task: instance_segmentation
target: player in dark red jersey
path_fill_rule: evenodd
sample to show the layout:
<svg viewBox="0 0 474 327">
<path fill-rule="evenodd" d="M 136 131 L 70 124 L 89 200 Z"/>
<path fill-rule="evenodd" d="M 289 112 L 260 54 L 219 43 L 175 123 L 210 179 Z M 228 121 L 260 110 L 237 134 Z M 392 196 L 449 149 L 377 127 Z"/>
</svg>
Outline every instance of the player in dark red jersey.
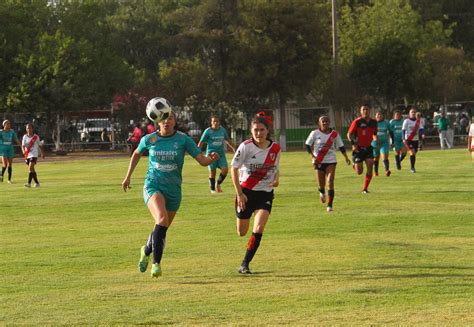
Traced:
<svg viewBox="0 0 474 327">
<path fill-rule="evenodd" d="M 347 136 L 352 145 L 354 168 L 359 176 L 363 173 L 363 163 L 365 162 L 367 169 L 362 192 L 364 193 L 368 193 L 368 187 L 372 178 L 373 162 L 373 148 L 371 145 L 372 141 L 378 142 L 377 133 L 377 121 L 370 118 L 370 107 L 367 105 L 362 105 L 360 109 L 361 116 L 352 122 L 348 131 Z"/>
</svg>

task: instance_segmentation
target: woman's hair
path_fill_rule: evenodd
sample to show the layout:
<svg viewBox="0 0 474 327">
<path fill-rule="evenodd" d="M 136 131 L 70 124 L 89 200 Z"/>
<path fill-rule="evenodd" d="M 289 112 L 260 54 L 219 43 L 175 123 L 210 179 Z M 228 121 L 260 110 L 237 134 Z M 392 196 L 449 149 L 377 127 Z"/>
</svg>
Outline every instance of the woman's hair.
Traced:
<svg viewBox="0 0 474 327">
<path fill-rule="evenodd" d="M 260 123 L 264 125 L 270 133 L 270 125 L 266 118 L 261 116 L 256 116 L 252 119 L 251 124 L 251 125 L 255 124 L 259 124 Z"/>
<path fill-rule="evenodd" d="M 323 119 L 326 119 L 330 122 L 329 116 L 327 115 L 324 115 L 320 116 L 318 120 L 318 124 L 321 124 Z"/>
<path fill-rule="evenodd" d="M 5 119 L 2 124 L 3 127 L 5 127 L 5 125 L 10 121 L 7 119 Z"/>
<path fill-rule="evenodd" d="M 34 130 L 34 126 L 33 123 L 29 122 L 25 125 L 25 128 L 28 128 L 30 125 Z"/>
</svg>

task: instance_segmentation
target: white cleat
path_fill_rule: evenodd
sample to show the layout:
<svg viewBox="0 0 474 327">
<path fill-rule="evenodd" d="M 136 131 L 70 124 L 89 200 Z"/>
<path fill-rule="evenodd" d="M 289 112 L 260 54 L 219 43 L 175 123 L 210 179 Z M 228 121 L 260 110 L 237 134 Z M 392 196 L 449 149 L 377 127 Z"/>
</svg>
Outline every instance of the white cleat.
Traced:
<svg viewBox="0 0 474 327">
<path fill-rule="evenodd" d="M 328 213 L 333 211 L 333 208 L 330 206 L 328 206 L 326 210 Z"/>
</svg>

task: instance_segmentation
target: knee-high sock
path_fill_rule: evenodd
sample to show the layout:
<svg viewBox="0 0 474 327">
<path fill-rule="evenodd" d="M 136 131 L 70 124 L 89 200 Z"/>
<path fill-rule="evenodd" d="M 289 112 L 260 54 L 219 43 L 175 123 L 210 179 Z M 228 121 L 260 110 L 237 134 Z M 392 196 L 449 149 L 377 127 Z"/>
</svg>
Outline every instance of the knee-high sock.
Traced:
<svg viewBox="0 0 474 327">
<path fill-rule="evenodd" d="M 37 173 L 35 172 L 31 173 L 33 174 L 33 178 L 36 184 L 40 184 L 39 183 L 37 176 Z"/>
<path fill-rule="evenodd" d="M 33 174 L 34 173 L 30 172 L 28 178 L 28 184 L 31 184 L 31 182 L 33 178 Z"/>
<path fill-rule="evenodd" d="M 5 170 L 6 172 L 7 167 L 2 167 L 2 171 L 1 175 L 4 176 Z"/>
<path fill-rule="evenodd" d="M 146 253 L 144 254 L 148 256 L 152 253 L 153 249 L 152 238 L 153 240 L 153 232 L 151 232 L 145 246 L 144 252 Z"/>
<path fill-rule="evenodd" d="M 388 171 L 389 169 L 389 161 L 388 159 L 384 159 L 383 162 L 385 171 Z"/>
<path fill-rule="evenodd" d="M 333 206 L 333 202 L 335 194 L 335 191 L 331 189 L 329 189 L 328 192 L 328 206 L 331 207 Z"/>
<path fill-rule="evenodd" d="M 215 189 L 215 178 L 209 178 L 209 182 L 210 188 L 213 192 Z"/>
<path fill-rule="evenodd" d="M 8 168 L 8 180 L 11 180 L 12 174 L 12 168 L 10 165 Z"/>
<path fill-rule="evenodd" d="M 400 162 L 402 162 L 406 156 L 406 153 L 402 153 L 400 156 Z"/>
<path fill-rule="evenodd" d="M 217 183 L 219 184 L 223 184 L 222 183 L 225 179 L 227 175 L 223 175 L 222 172 L 219 176 Z"/>
<path fill-rule="evenodd" d="M 163 253 L 164 246 L 165 242 L 166 234 L 168 227 L 156 224 L 153 231 L 152 241 L 153 255 L 153 263 L 160 263 Z"/>
<path fill-rule="evenodd" d="M 247 265 L 250 263 L 254 256 L 260 244 L 261 238 L 262 238 L 262 234 L 258 233 L 252 233 L 248 243 L 247 248 L 244 259 L 242 263 Z"/>
<path fill-rule="evenodd" d="M 399 168 L 401 164 L 400 155 L 396 154 L 395 155 L 395 160 L 397 168 Z"/>
<path fill-rule="evenodd" d="M 376 174 L 378 174 L 379 162 L 379 160 L 374 160 L 374 170 Z"/>
<path fill-rule="evenodd" d="M 411 168 L 413 169 L 415 168 L 416 156 L 412 155 L 410 155 L 410 160 Z"/>
<path fill-rule="evenodd" d="M 372 178 L 372 175 L 367 174 L 365 175 L 364 186 L 364 190 L 367 190 L 369 185 Z"/>
<path fill-rule="evenodd" d="M 318 186 L 318 191 L 323 194 L 325 194 L 325 188 L 319 188 Z"/>
</svg>

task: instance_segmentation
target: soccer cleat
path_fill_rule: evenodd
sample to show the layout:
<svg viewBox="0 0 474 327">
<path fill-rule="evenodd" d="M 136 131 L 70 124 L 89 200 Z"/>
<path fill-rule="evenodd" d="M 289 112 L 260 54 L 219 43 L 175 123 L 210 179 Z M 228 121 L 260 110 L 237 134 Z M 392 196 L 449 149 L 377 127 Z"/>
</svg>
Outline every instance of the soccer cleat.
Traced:
<svg viewBox="0 0 474 327">
<path fill-rule="evenodd" d="M 362 192 L 364 194 L 368 194 L 369 193 L 368 189 L 363 189 Z"/>
<path fill-rule="evenodd" d="M 248 265 L 243 264 L 239 267 L 238 272 L 238 273 L 243 274 L 251 274 L 251 272 L 248 266 Z"/>
<path fill-rule="evenodd" d="M 388 178 L 391 174 L 391 171 L 390 170 L 386 170 L 388 171 L 385 171 L 385 174 Z"/>
<path fill-rule="evenodd" d="M 374 175 L 377 176 L 379 175 L 377 170 L 376 172 L 375 170 Z"/>
<path fill-rule="evenodd" d="M 143 273 L 144 272 L 146 271 L 148 264 L 149 258 L 150 257 L 145 254 L 145 247 L 147 246 L 142 246 L 140 252 L 140 259 L 138 263 L 138 267 L 139 271 Z"/>
<path fill-rule="evenodd" d="M 24 186 L 28 188 L 31 188 L 31 184 L 30 183 L 26 183 Z"/>
<path fill-rule="evenodd" d="M 159 263 L 154 263 L 152 266 L 151 272 L 151 276 L 152 278 L 156 278 L 162 275 L 161 267 Z"/>
<path fill-rule="evenodd" d="M 320 191 L 320 199 L 321 203 L 325 203 L 326 202 L 326 198 L 325 193 L 321 193 Z"/>
<path fill-rule="evenodd" d="M 40 186 L 40 184 L 39 183 L 35 183 L 34 186 L 35 188 L 39 188 Z"/>
<path fill-rule="evenodd" d="M 8 184 L 12 184 L 12 181 L 10 180 L 8 180 Z"/>
<path fill-rule="evenodd" d="M 222 189 L 220 184 L 216 183 L 215 187 L 217 192 L 220 193 L 222 193 Z"/>
<path fill-rule="evenodd" d="M 409 171 L 411 171 L 411 173 L 416 173 L 416 172 L 415 168 L 413 168 Z"/>
<path fill-rule="evenodd" d="M 212 193 L 210 194 L 215 194 L 217 192 L 214 190 L 209 191 Z"/>
<path fill-rule="evenodd" d="M 334 209 L 330 206 L 328 206 L 326 210 L 328 212 L 332 212 L 333 210 Z"/>
</svg>

